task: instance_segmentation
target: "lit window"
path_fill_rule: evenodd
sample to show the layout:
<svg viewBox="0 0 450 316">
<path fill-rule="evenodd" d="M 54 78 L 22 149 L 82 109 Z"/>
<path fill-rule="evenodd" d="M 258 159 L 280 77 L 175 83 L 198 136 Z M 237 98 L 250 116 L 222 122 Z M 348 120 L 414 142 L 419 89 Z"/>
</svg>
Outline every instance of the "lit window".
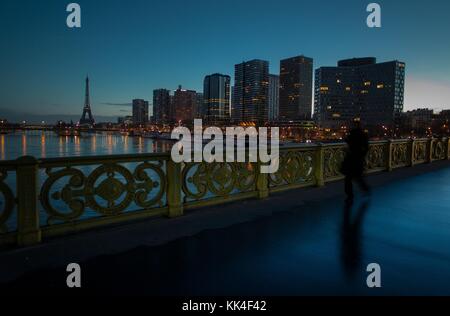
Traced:
<svg viewBox="0 0 450 316">
<path fill-rule="evenodd" d="M 380 89 L 384 88 L 384 84 L 379 84 L 378 83 L 377 88 Z"/>
</svg>

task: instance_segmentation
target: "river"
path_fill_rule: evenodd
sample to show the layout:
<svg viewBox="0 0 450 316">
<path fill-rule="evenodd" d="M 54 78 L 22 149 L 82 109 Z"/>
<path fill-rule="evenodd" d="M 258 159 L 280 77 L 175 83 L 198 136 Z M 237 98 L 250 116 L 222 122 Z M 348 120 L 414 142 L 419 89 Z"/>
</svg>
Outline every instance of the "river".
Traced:
<svg viewBox="0 0 450 316">
<path fill-rule="evenodd" d="M 140 153 L 164 152 L 170 151 L 173 142 L 162 140 L 154 140 L 149 138 L 133 137 L 125 136 L 108 132 L 88 134 L 84 136 L 60 136 L 51 131 L 20 131 L 13 133 L 4 135 L 0 135 L 0 160 L 10 160 L 15 159 L 21 156 L 30 155 L 39 158 L 47 158 L 76 156 L 99 155 L 127 154 Z"/>
</svg>

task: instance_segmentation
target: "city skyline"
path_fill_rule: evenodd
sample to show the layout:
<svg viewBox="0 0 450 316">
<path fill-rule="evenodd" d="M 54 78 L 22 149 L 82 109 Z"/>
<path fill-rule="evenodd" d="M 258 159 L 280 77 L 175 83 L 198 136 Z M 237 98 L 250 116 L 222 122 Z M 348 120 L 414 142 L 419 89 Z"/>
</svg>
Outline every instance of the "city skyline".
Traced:
<svg viewBox="0 0 450 316">
<path fill-rule="evenodd" d="M 365 3 L 358 1 L 343 1 L 338 4 L 328 1 L 319 4 L 297 1 L 265 2 L 266 7 L 252 10 L 252 1 L 241 4 L 239 13 L 233 9 L 237 1 L 231 0 L 229 5 L 212 18 L 198 8 L 208 3 L 208 10 L 214 10 L 215 4 L 197 0 L 187 6 L 178 1 L 170 1 L 166 4 L 136 1 L 134 7 L 124 6 L 121 1 L 95 2 L 79 1 L 82 9 L 82 29 L 70 30 L 65 25 L 65 4 L 54 1 L 43 3 L 25 3 L 5 2 L 1 15 L 2 27 L 0 32 L 7 38 L 8 47 L 1 62 L 4 72 L 0 105 L 1 116 L 20 116 L 24 118 L 45 114 L 50 117 L 73 115 L 79 117 L 83 102 L 84 79 L 87 72 L 91 79 L 91 96 L 92 110 L 96 118 L 123 116 L 131 111 L 132 99 L 152 100 L 153 89 L 164 88 L 174 91 L 179 84 L 191 90 L 202 91 L 203 77 L 210 73 L 221 73 L 234 77 L 233 66 L 245 60 L 260 59 L 269 61 L 269 74 L 279 74 L 279 60 L 302 54 L 314 58 L 314 70 L 323 66 L 333 66 L 338 60 L 356 57 L 374 56 L 381 62 L 391 60 L 403 60 L 407 65 L 404 111 L 426 106 L 437 110 L 449 108 L 450 84 L 447 74 L 450 70 L 449 60 L 445 57 L 450 50 L 449 43 L 440 39 L 445 37 L 446 20 L 440 17 L 450 5 L 443 1 L 435 9 L 414 4 L 395 4 L 382 1 L 383 27 L 378 30 L 369 29 L 365 24 Z M 266 25 L 256 17 L 275 18 L 279 26 L 265 29 L 265 34 L 254 33 L 246 42 L 244 34 L 232 32 L 241 28 L 243 32 Z M 202 43 L 205 35 L 218 33 L 226 30 L 228 45 L 224 46 L 212 36 Z M 235 24 L 227 23 L 221 27 L 210 23 L 219 17 L 233 17 Z M 420 12 L 422 24 L 417 25 L 415 18 Z M 157 12 L 170 12 L 170 16 L 160 17 Z M 190 17 L 172 24 L 180 16 Z M 219 48 L 202 51 L 209 45 Z M 318 12 L 322 18 L 319 23 L 315 17 Z M 147 12 L 149 19 L 141 19 Z M 284 12 L 284 7 L 290 7 L 289 12 Z M 43 14 L 32 15 L 37 10 Z M 428 30 L 434 30 L 432 37 Z M 207 31 L 205 25 L 211 26 Z"/>
</svg>

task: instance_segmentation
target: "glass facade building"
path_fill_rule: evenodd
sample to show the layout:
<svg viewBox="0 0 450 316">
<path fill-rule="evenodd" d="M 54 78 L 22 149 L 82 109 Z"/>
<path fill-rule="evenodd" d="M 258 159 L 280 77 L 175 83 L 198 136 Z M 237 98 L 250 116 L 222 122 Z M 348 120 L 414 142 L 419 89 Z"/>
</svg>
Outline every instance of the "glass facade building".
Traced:
<svg viewBox="0 0 450 316">
<path fill-rule="evenodd" d="M 312 109 L 313 59 L 303 56 L 295 56 L 297 57 L 288 58 L 280 61 L 280 80 L 279 103 L 279 119 L 283 121 L 306 120 L 311 120 Z"/>
<path fill-rule="evenodd" d="M 365 126 L 379 126 L 383 125 L 390 126 L 394 125 L 400 117 L 403 110 L 404 97 L 405 63 L 396 61 L 377 63 L 375 57 L 359 58 L 339 61 L 337 67 L 322 67 L 316 70 L 315 77 L 315 96 L 314 117 L 320 127 L 335 128 L 346 126 L 354 120 L 360 120 Z"/>
<path fill-rule="evenodd" d="M 166 89 L 157 89 L 153 91 L 153 115 L 155 123 L 168 123 L 173 121 L 173 112 L 171 108 L 171 100 L 170 91 Z"/>
<path fill-rule="evenodd" d="M 132 102 L 132 119 L 134 124 L 145 124 L 148 122 L 149 116 L 149 102 L 141 99 L 134 99 Z"/>
<path fill-rule="evenodd" d="M 269 83 L 268 104 L 268 117 L 269 121 L 274 121 L 278 118 L 279 110 L 279 76 L 277 75 L 270 74 L 269 77 Z"/>
<path fill-rule="evenodd" d="M 268 121 L 268 97 L 269 75 L 269 62 L 267 61 L 255 59 L 255 60 L 248 61 L 235 65 L 235 84 L 233 94 L 233 102 L 232 117 L 235 122 L 252 122 L 256 124 L 261 125 Z"/>
<path fill-rule="evenodd" d="M 205 77 L 204 80 L 203 99 L 204 105 L 204 116 L 207 121 L 211 122 L 222 121 L 230 120 L 230 76 L 226 75 L 218 74 L 213 74 Z"/>
</svg>

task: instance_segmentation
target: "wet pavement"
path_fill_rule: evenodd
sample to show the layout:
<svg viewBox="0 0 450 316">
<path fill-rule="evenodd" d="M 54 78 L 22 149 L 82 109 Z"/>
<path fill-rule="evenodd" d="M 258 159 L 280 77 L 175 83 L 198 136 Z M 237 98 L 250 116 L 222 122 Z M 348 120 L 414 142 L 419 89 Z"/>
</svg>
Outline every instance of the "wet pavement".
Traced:
<svg viewBox="0 0 450 316">
<path fill-rule="evenodd" d="M 384 183 L 374 185 L 371 197 L 358 197 L 351 205 L 345 203 L 342 194 L 324 194 L 323 197 L 290 203 L 282 203 L 283 199 L 295 198 L 295 192 L 281 194 L 264 202 L 254 201 L 247 203 L 258 203 L 263 208 L 278 208 L 273 214 L 226 226 L 212 228 L 157 245 L 143 245 L 111 255 L 92 256 L 80 263 L 82 270 L 82 291 L 103 294 L 109 293 L 165 295 L 415 295 L 450 295 L 450 167 L 417 174 Z M 49 269 L 40 269 L 28 272 L 12 282 L 0 286 L 4 290 L 38 289 L 43 292 L 66 293 L 66 265 L 62 265 Z M 367 273 L 366 268 L 371 262 L 381 265 L 381 288 L 369 289 L 366 284 Z M 242 207 L 243 201 L 222 206 L 224 212 Z M 54 253 L 63 257 L 62 252 Z M 337 183 L 335 187 L 340 188 L 341 184 Z"/>
</svg>

